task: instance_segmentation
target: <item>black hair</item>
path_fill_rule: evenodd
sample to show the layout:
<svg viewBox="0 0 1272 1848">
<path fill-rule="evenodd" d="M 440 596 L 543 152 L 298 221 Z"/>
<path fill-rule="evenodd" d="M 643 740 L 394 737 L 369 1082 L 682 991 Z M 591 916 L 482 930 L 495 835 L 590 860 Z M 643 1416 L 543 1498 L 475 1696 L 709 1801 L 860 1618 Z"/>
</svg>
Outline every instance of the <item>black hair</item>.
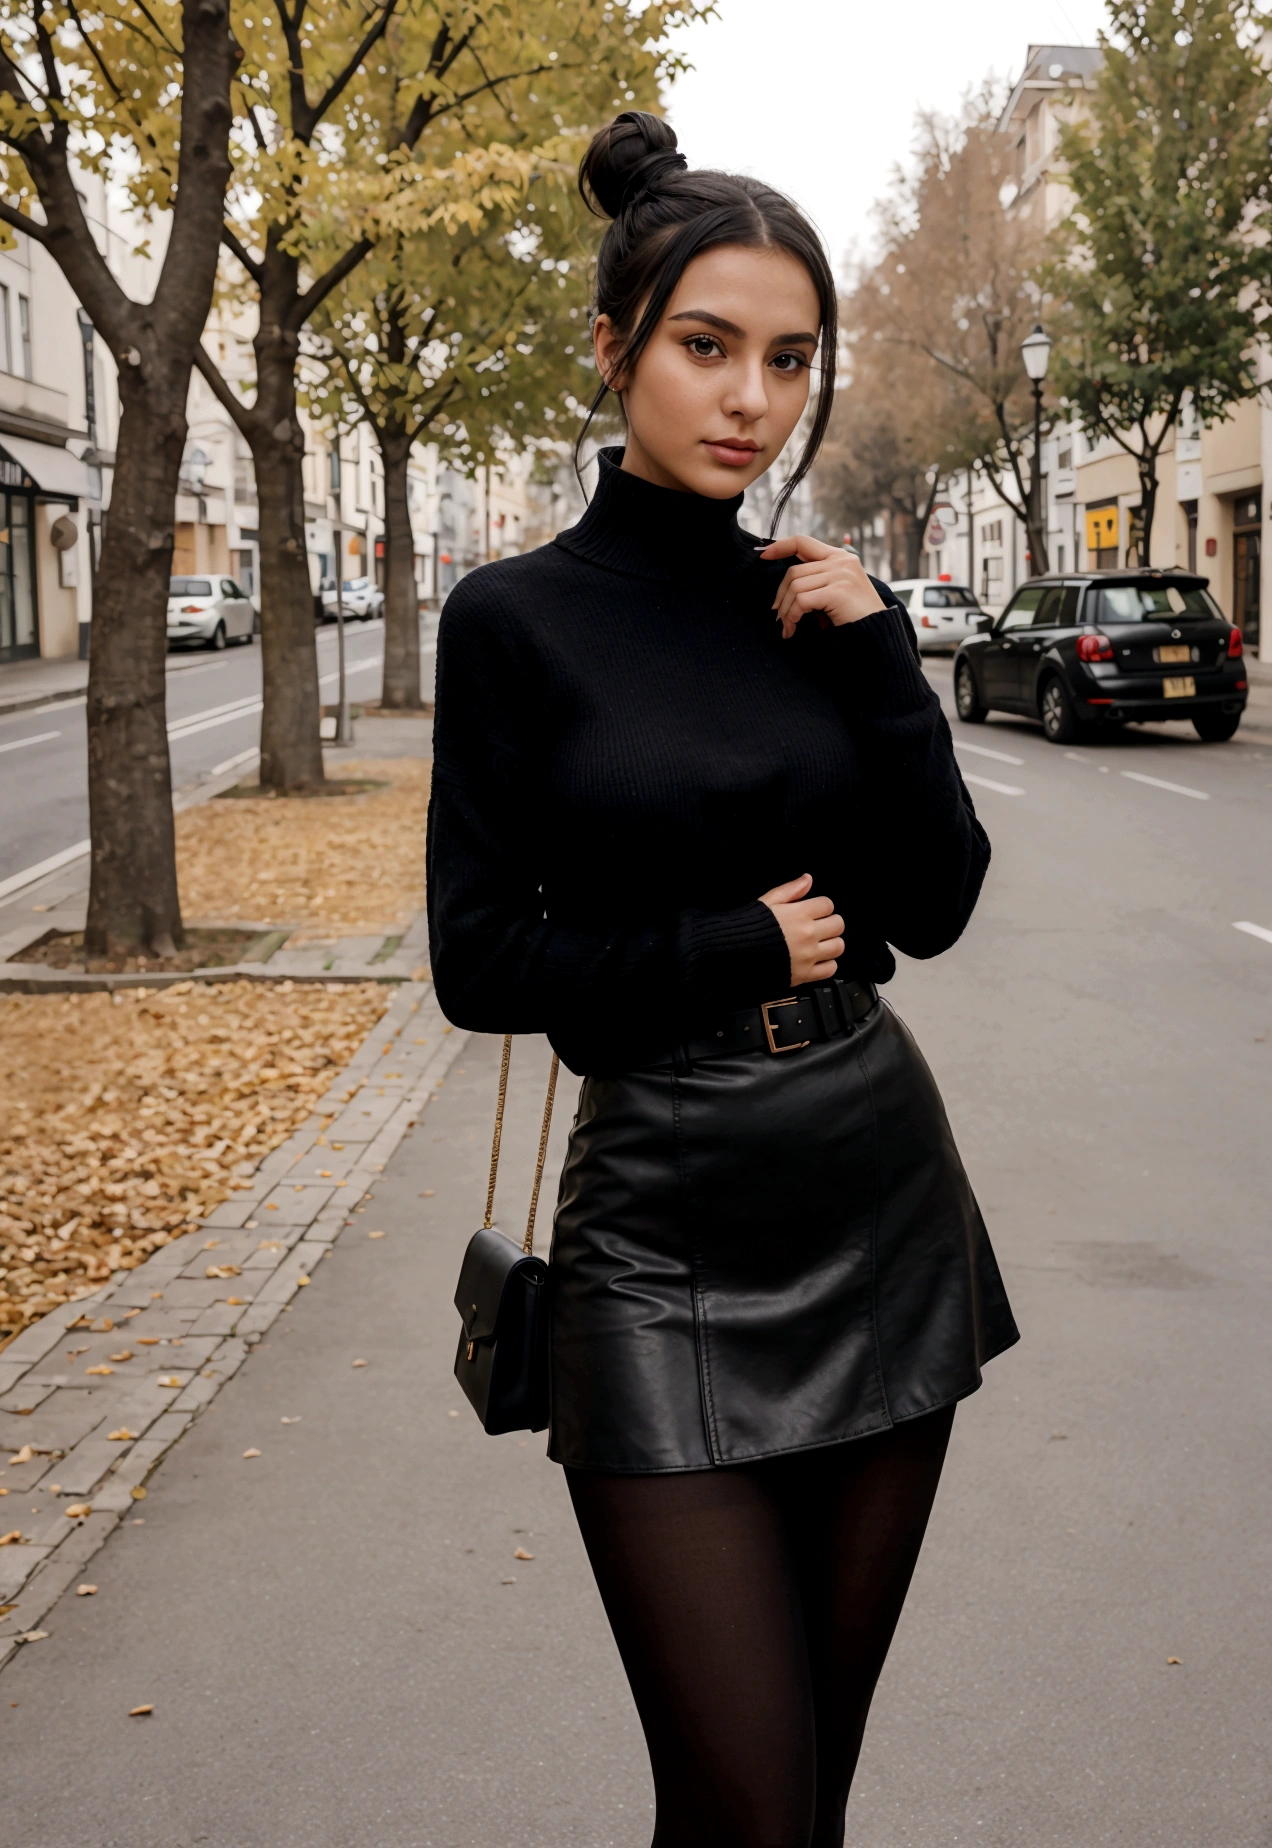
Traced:
<svg viewBox="0 0 1272 1848">
<path fill-rule="evenodd" d="M 625 111 L 595 134 L 579 168 L 579 188 L 590 211 L 612 220 L 602 239 L 596 267 L 595 312 L 609 316 L 622 341 L 614 370 L 629 370 L 648 342 L 689 262 L 707 249 L 726 244 L 787 251 L 803 263 L 816 289 L 820 314 L 820 380 L 810 432 L 797 466 L 778 497 L 773 514 L 773 532 L 790 497 L 811 466 L 826 432 L 833 402 L 837 337 L 837 295 L 830 263 L 817 231 L 796 204 L 777 190 L 747 176 L 689 168 L 669 124 L 647 112 Z M 583 441 L 610 387 L 601 381 L 574 449 L 576 473 Z"/>
</svg>

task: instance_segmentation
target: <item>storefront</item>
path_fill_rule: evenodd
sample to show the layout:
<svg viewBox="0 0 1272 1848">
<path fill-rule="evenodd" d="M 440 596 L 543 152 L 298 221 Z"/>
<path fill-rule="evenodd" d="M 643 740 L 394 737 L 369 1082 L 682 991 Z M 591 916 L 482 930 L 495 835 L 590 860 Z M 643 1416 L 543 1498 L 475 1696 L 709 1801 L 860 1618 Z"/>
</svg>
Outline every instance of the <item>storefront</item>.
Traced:
<svg viewBox="0 0 1272 1848">
<path fill-rule="evenodd" d="M 1261 495 L 1256 494 L 1239 497 L 1233 504 L 1233 621 L 1242 632 L 1246 646 L 1253 652 L 1258 652 L 1260 631 L 1261 535 Z"/>
<path fill-rule="evenodd" d="M 89 484 L 86 465 L 61 446 L 3 433 L 0 437 L 0 663 L 38 656 L 75 653 L 78 641 L 78 534 L 73 526 L 54 531 L 58 516 L 77 510 Z"/>
<path fill-rule="evenodd" d="M 36 591 L 34 544 L 34 484 L 17 462 L 0 452 L 0 663 L 38 655 L 40 651 Z"/>
</svg>

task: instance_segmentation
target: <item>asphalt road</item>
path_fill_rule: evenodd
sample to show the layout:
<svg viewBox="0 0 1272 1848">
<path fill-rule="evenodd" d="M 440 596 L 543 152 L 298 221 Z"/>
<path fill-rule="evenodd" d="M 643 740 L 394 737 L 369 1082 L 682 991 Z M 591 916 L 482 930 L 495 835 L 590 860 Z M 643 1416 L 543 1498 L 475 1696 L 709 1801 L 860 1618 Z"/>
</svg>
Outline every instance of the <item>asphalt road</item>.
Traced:
<svg viewBox="0 0 1272 1848">
<path fill-rule="evenodd" d="M 88 834 L 84 702 L 80 699 L 0 715 L 0 898 L 6 882 L 85 840 Z M 217 654 L 201 651 L 168 655 L 168 725 L 174 788 L 181 788 L 207 773 L 249 762 L 259 743 L 261 660 L 259 642 Z M 346 654 L 351 697 L 378 697 L 383 623 L 351 622 L 347 630 Z M 336 643 L 334 626 L 318 631 L 319 666 L 324 703 L 335 703 Z"/>
<path fill-rule="evenodd" d="M 934 964 L 905 964 L 891 993 L 928 1051 L 998 1249 L 1024 1336 L 961 1411 L 927 1546 L 873 1715 L 848 1827 L 855 1848 L 1268 1848 L 1272 1841 L 1270 1617 L 1272 1522 L 1268 1104 L 1272 1033 L 1272 942 L 1234 925 L 1272 930 L 1272 747 L 1206 747 L 1160 732 L 1066 754 L 1023 724 L 998 720 L 957 735 L 996 853 L 983 901 L 962 943 Z M 92 1564 L 97 1597 L 66 1597 L 0 1680 L 5 1840 L 28 1848 L 647 1848 L 651 1799 L 637 1727 L 556 1472 L 536 1438 L 483 1439 L 452 1381 L 454 1274 L 480 1206 L 497 1045 L 475 1040 L 391 1166 L 369 1211 L 153 1480 L 142 1526 L 125 1525 Z M 513 1223 L 532 1157 L 544 1052 L 519 1045 L 502 1210 Z"/>
</svg>

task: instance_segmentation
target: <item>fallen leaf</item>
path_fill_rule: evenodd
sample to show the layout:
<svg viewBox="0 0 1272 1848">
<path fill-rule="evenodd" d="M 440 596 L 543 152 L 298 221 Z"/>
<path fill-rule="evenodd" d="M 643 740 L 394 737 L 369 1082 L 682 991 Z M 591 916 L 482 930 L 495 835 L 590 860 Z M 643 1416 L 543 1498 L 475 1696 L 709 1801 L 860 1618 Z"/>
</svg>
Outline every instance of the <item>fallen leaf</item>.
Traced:
<svg viewBox="0 0 1272 1848">
<path fill-rule="evenodd" d="M 160 1376 L 158 1383 L 161 1387 L 168 1388 L 178 1388 L 182 1386 L 183 1382 L 178 1376 L 172 1375 Z"/>
<path fill-rule="evenodd" d="M 351 1363 L 354 1368 L 361 1368 L 365 1367 L 369 1364 L 366 1359 L 358 1358 Z"/>
<path fill-rule="evenodd" d="M 298 1287 L 305 1287 L 312 1281 L 308 1274 L 300 1274 L 297 1279 L 297 1283 Z"/>
<path fill-rule="evenodd" d="M 114 1370 L 112 1366 L 101 1364 L 103 1365 L 91 1366 L 85 1370 L 87 1375 L 106 1376 L 112 1374 Z"/>
<path fill-rule="evenodd" d="M 253 1219 L 245 1221 L 245 1229 L 251 1230 L 253 1229 L 257 1229 L 259 1222 Z"/>
<path fill-rule="evenodd" d="M 95 1595 L 99 1588 L 93 1584 L 84 1583 L 77 1586 L 76 1591 L 76 1595 L 81 1597 Z"/>
<path fill-rule="evenodd" d="M 110 1332 L 114 1327 L 114 1322 L 109 1316 L 105 1316 L 91 1325 L 93 1332 Z"/>
<path fill-rule="evenodd" d="M 87 1517 L 92 1511 L 90 1503 L 77 1503 L 69 1506 L 65 1511 L 66 1517 L 73 1520 Z"/>
<path fill-rule="evenodd" d="M 137 1706 L 129 1710 L 129 1717 L 138 1717 L 152 1714 L 154 1710 L 153 1705 L 148 1703 Z"/>
<path fill-rule="evenodd" d="M 431 1188 L 423 1190 L 420 1197 L 426 1198 L 435 1196 L 436 1190 Z"/>
<path fill-rule="evenodd" d="M 61 1485 L 57 1483 L 47 1484 L 47 1493 L 58 1496 L 61 1492 Z"/>
<path fill-rule="evenodd" d="M 18 1640 L 24 1643 L 33 1643 L 47 1638 L 50 1633 L 46 1631 L 38 1629 L 19 1634 Z"/>
<path fill-rule="evenodd" d="M 332 1178 L 333 1174 L 333 1171 L 321 1170 L 316 1172 L 318 1173 L 318 1178 Z"/>
<path fill-rule="evenodd" d="M 266 1210 L 278 1211 L 281 1208 L 275 1203 L 267 1203 Z"/>
<path fill-rule="evenodd" d="M 157 1337 L 137 1337 L 138 1345 L 159 1345 L 161 1338 Z"/>
<path fill-rule="evenodd" d="M 0 1604 L 0 1619 L 7 1617 L 12 1611 L 18 1608 L 17 1603 L 7 1603 L 5 1604 Z"/>
<path fill-rule="evenodd" d="M 214 1238 L 206 1241 L 202 1247 L 203 1251 L 218 1247 L 221 1241 L 218 1239 Z"/>
<path fill-rule="evenodd" d="M 518 1547 L 514 1553 L 514 1558 L 523 1561 L 530 1561 L 534 1559 L 534 1555 L 522 1547 Z"/>
<path fill-rule="evenodd" d="M 136 1485 L 130 1491 L 131 1498 L 138 1501 L 146 1498 L 148 1491 L 144 1486 Z"/>
<path fill-rule="evenodd" d="M 302 1421 L 301 1415 L 291 1417 L 287 1416 L 280 1417 L 280 1422 L 285 1425 L 291 1425 Z"/>
<path fill-rule="evenodd" d="M 458 1418 L 460 1413 L 456 1410 L 452 1409 L 448 1411 L 448 1416 L 452 1418 Z"/>
<path fill-rule="evenodd" d="M 345 1146 L 343 1143 L 333 1142 L 331 1145 L 332 1149 L 336 1151 L 342 1151 Z"/>
<path fill-rule="evenodd" d="M 0 1535 L 0 1547 L 6 1546 L 20 1542 L 22 1537 L 21 1530 L 15 1529 L 3 1535 Z"/>
<path fill-rule="evenodd" d="M 219 1266 L 209 1266 L 205 1268 L 205 1277 L 209 1279 L 224 1279 L 240 1275 L 242 1270 L 238 1265 L 226 1264 Z"/>
<path fill-rule="evenodd" d="M 35 1453 L 32 1446 L 28 1443 L 10 1457 L 9 1462 L 10 1466 L 20 1465 L 31 1461 Z"/>
<path fill-rule="evenodd" d="M 121 1364 L 132 1359 L 132 1351 L 127 1348 L 109 1356 L 110 1361 L 114 1363 Z"/>
<path fill-rule="evenodd" d="M 1167 1665 L 1182 1665 L 1181 1659 L 1173 1656 L 1167 1658 Z"/>
<path fill-rule="evenodd" d="M 381 1239 L 386 1236 L 384 1230 L 373 1230 L 368 1233 L 369 1239 Z"/>
<path fill-rule="evenodd" d="M 121 1321 L 134 1318 L 140 1314 L 141 1310 L 136 1306 L 125 1311 L 120 1318 Z"/>
<path fill-rule="evenodd" d="M 515 1577 L 503 1578 L 500 1582 L 504 1585 L 511 1585 L 516 1583 Z"/>
<path fill-rule="evenodd" d="M 108 1434 L 108 1441 L 134 1441 L 139 1434 L 133 1432 L 124 1425 Z"/>
<path fill-rule="evenodd" d="M 245 1306 L 248 1300 L 237 1296 L 228 1296 L 225 1300 L 228 1305 L 233 1306 Z"/>
<path fill-rule="evenodd" d="M 262 1454 L 259 1448 L 252 1447 L 245 1450 L 242 1454 L 244 1459 L 256 1458 Z"/>
</svg>

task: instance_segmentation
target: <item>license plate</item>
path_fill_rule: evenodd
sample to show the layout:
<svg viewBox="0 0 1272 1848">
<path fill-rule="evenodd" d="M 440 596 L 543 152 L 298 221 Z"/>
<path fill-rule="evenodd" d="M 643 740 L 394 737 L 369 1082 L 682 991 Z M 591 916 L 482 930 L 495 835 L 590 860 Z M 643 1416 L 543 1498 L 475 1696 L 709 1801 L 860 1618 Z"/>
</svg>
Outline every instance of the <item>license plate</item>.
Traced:
<svg viewBox="0 0 1272 1848">
<path fill-rule="evenodd" d="M 1185 644 L 1159 646 L 1154 652 L 1154 658 L 1158 663 L 1163 664 L 1187 662 L 1191 660 L 1191 647 Z"/>
<path fill-rule="evenodd" d="M 1196 690 L 1194 676 L 1166 677 L 1163 682 L 1163 694 L 1165 698 L 1188 697 L 1195 696 Z"/>
</svg>

